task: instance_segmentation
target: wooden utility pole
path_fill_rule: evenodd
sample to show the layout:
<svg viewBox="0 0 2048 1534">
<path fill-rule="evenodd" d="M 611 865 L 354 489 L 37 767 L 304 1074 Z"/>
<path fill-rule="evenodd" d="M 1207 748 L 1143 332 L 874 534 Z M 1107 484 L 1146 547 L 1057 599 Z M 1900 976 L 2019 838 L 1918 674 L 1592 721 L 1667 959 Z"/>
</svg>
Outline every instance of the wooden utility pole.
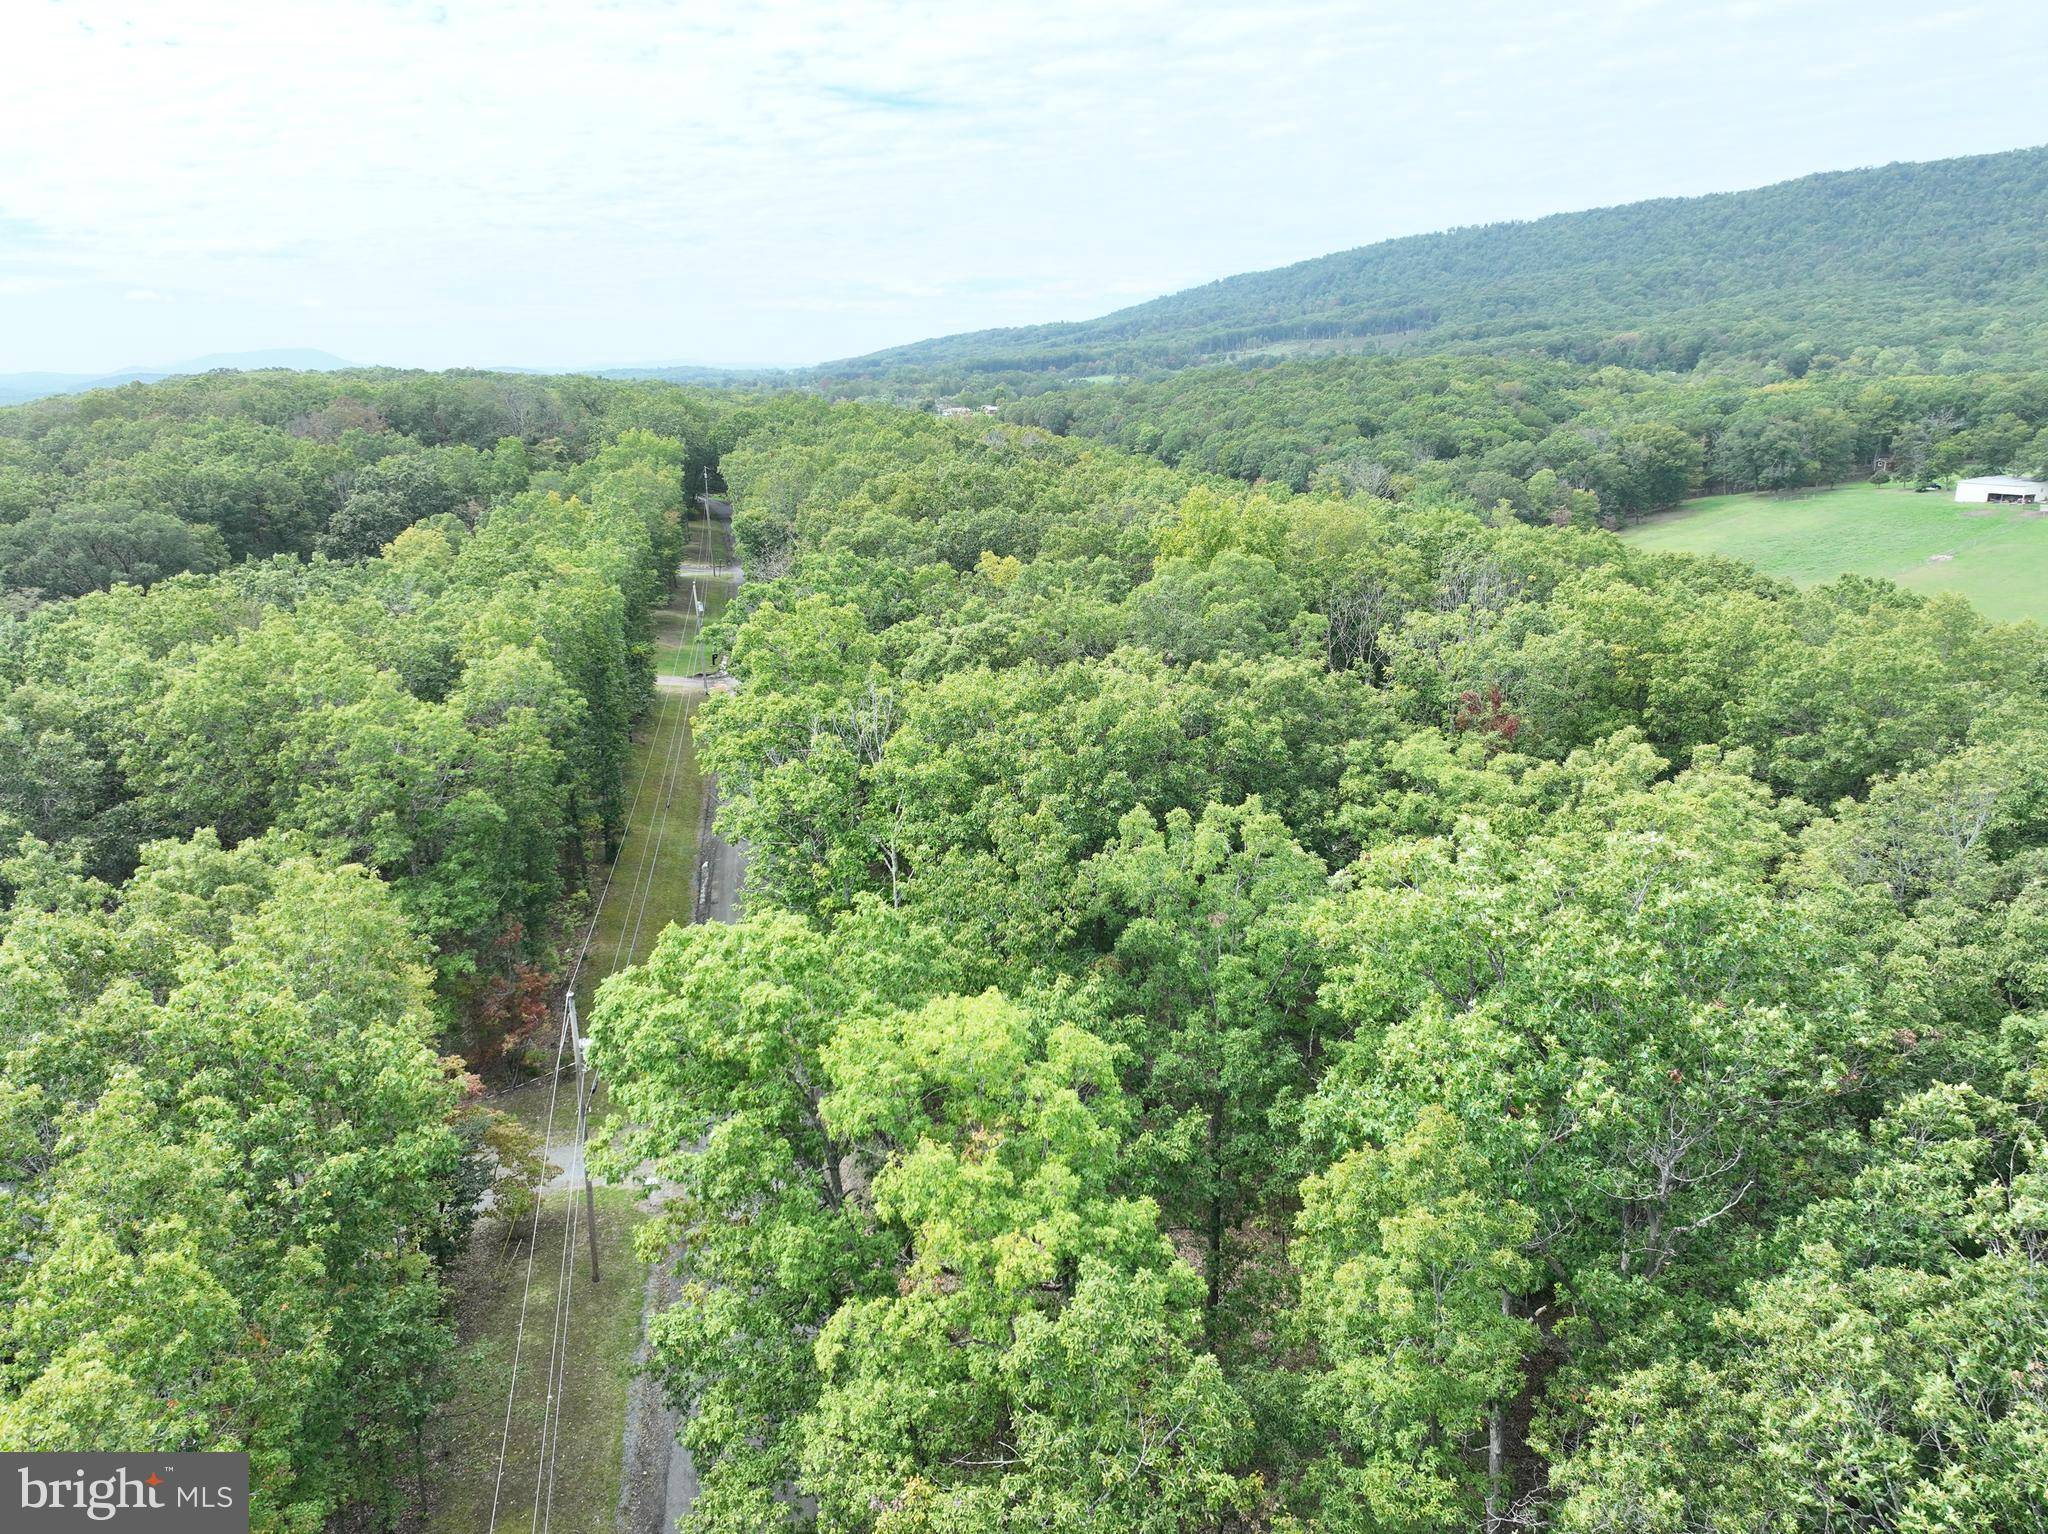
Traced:
<svg viewBox="0 0 2048 1534">
<path fill-rule="evenodd" d="M 714 574 L 718 573 L 719 566 L 713 550 L 713 524 L 711 503 L 712 499 L 709 489 L 709 468 L 707 463 L 703 471 L 703 493 L 700 498 L 705 514 L 705 532 L 704 555 Z"/>
<path fill-rule="evenodd" d="M 592 1283 L 600 1280 L 594 1194 L 588 1163 L 587 1140 L 587 1118 L 588 1100 L 584 1043 L 581 1036 L 573 988 L 567 995 L 565 1010 L 576 1064 L 577 1124 L 576 1141 L 581 1162 L 586 1209 L 586 1220 Z"/>
</svg>

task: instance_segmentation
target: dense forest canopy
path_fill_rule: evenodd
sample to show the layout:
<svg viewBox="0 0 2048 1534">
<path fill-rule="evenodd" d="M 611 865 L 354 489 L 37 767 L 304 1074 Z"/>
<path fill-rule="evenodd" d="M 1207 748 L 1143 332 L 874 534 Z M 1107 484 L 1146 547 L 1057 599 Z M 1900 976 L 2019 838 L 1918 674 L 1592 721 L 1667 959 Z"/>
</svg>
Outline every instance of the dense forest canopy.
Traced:
<svg viewBox="0 0 2048 1534">
<path fill-rule="evenodd" d="M 1209 284 L 1087 321 L 940 337 L 806 370 L 796 377 L 836 393 L 953 394 L 1001 386 L 1023 391 L 1065 378 L 1156 373 L 1231 357 L 1278 358 L 1333 350 L 1543 355 L 1588 364 L 1683 372 L 1925 371 L 2048 365 L 2048 257 L 2038 233 L 2038 210 L 2048 198 L 2048 147 L 1999 154 L 1818 175 L 1754 190 L 1658 201 L 1398 239 Z"/>
<path fill-rule="evenodd" d="M 477 1102 L 477 1072 L 518 1053 L 544 1023 L 562 935 L 583 909 L 585 873 L 622 828 L 621 765 L 650 688 L 649 608 L 675 568 L 685 483 L 718 453 L 720 411 L 671 392 L 460 375 L 222 376 L 79 397 L 0 416 L 29 516 L 102 539 L 94 492 L 206 539 L 207 560 L 67 601 L 45 586 L 23 618 L 0 621 L 0 1250 L 0 1442 L 10 1449 L 238 1449 L 250 1453 L 256 1527 L 311 1530 L 350 1507 L 395 1508 L 398 1466 L 455 1365 L 444 1276 L 487 1191 L 517 1158 L 506 1119 Z M 121 565 L 77 583 L 136 578 Z"/>
<path fill-rule="evenodd" d="M 1338 485 L 1276 497 L 1027 429 L 844 407 L 748 431 L 722 460 L 750 573 L 730 642 L 739 691 L 706 707 L 701 749 L 721 781 L 723 829 L 749 846 L 747 913 L 735 926 L 679 929 L 602 993 L 593 1046 L 620 1106 L 616 1166 L 651 1158 L 680 1189 L 663 1214 L 686 1284 L 653 1341 L 703 1479 L 695 1529 L 786 1527 L 812 1503 L 821 1530 L 1184 1529 L 1363 1530 L 2034 1527 L 2048 1491 L 2044 1093 L 2048 634 L 1862 579 L 1800 593 L 1731 562 L 1639 554 L 1601 531 L 1529 526 L 1438 488 L 1395 502 Z"/>
<path fill-rule="evenodd" d="M 477 373 L 433 375 L 372 370 L 328 373 L 226 372 L 56 398 L 0 412 L 0 602 L 22 611 L 46 596 L 74 596 L 118 582 L 142 585 L 186 569 L 216 569 L 226 561 L 319 553 L 338 559 L 364 559 L 423 518 L 446 514 L 473 523 L 484 506 L 529 486 L 559 487 L 562 471 L 618 426 L 608 413 L 624 409 L 620 387 L 579 378 L 549 380 Z M 648 420 L 673 430 L 682 406 L 664 401 Z"/>
<path fill-rule="evenodd" d="M 247 1449 L 261 1530 L 395 1511 L 394 1470 L 454 1369 L 447 1265 L 519 1152 L 476 1088 L 548 1033 L 572 934 L 627 820 L 622 773 L 653 684 L 652 610 L 677 574 L 688 491 L 722 476 L 747 577 L 710 638 L 738 684 L 697 716 L 696 746 L 748 865 L 740 920 L 674 929 L 599 992 L 590 1045 L 612 1107 L 603 1165 L 668 1184 L 647 1244 L 681 1279 L 646 1343 L 701 1473 L 695 1531 L 956 1534 L 1002 1531 L 2036 1530 L 2048 1490 L 2048 632 L 1859 577 L 1799 590 L 1734 561 L 1642 552 L 1602 527 L 1702 489 L 2048 468 L 2036 251 L 1987 220 L 1942 243 L 1943 198 L 2032 194 L 2036 151 L 1384 246 L 1161 309 L 1122 339 L 1131 373 L 1233 349 L 1326 283 L 1329 324 L 1364 325 L 1345 275 L 1447 274 L 1430 348 L 1505 354 L 1335 357 L 1080 385 L 1082 346 L 997 418 L 611 380 L 372 371 L 213 375 L 50 400 L 0 416 L 0 1252 L 0 1446 Z M 1744 267 L 1823 201 L 1864 235 Z M 1626 356 L 1571 340 L 1606 333 L 1608 293 L 1641 321 Z M 1725 288 L 1652 257 L 1698 246 Z M 1488 262 L 1527 287 L 1458 287 Z"/>
</svg>

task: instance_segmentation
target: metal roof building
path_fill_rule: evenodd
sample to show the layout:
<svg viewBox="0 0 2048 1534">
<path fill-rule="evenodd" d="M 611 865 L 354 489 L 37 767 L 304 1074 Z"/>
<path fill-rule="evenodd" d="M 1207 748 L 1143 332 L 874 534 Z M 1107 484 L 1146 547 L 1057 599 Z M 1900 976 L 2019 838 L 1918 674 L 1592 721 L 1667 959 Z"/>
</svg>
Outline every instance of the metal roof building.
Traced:
<svg viewBox="0 0 2048 1534">
<path fill-rule="evenodd" d="M 1955 493 L 1955 502 L 1971 504 L 2038 504 L 2048 501 L 2048 482 L 2007 475 L 1990 475 L 1959 480 Z"/>
</svg>

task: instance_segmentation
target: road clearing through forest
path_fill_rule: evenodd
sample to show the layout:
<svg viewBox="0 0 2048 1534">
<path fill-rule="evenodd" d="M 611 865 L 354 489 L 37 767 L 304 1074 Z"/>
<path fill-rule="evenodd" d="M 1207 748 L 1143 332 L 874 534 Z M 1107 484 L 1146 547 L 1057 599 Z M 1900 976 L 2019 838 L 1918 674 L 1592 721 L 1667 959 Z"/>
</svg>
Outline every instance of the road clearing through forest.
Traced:
<svg viewBox="0 0 2048 1534">
<path fill-rule="evenodd" d="M 682 1422 L 665 1400 L 659 1380 L 638 1372 L 629 1391 L 618 1527 L 622 1534 L 670 1534 L 696 1497 L 699 1480 L 690 1453 L 678 1440 Z M 694 772 L 698 811 L 689 903 L 690 920 L 728 922 L 736 918 L 744 866 L 743 850 L 719 837 L 713 827 L 717 803 L 715 779 Z M 718 615 L 742 580 L 730 538 L 730 506 L 714 498 L 709 516 L 692 543 L 697 560 L 684 560 L 678 587 L 686 593 L 694 577 L 705 605 L 706 622 Z M 646 1325 L 678 1299 L 679 1282 L 673 1260 L 654 1262 L 647 1276 L 641 1340 L 635 1361 L 643 1370 L 648 1358 Z M 730 691 L 734 681 L 721 673 L 706 674 L 657 673 L 657 690 L 692 704 L 715 691 Z M 649 1199 L 658 1204 L 667 1190 L 656 1186 Z"/>
<path fill-rule="evenodd" d="M 545 1076 L 492 1100 L 538 1133 L 554 1169 L 542 1187 L 539 1209 L 513 1232 L 486 1216 L 453 1272 L 458 1331 L 467 1366 L 457 1371 L 457 1391 L 427 1429 L 422 1499 L 403 1524 L 409 1534 L 478 1534 L 495 1526 L 527 1534 L 538 1496 L 549 1534 L 669 1534 L 668 1504 L 686 1508 L 696 1486 L 671 1421 L 652 1424 L 647 1409 L 661 1409 L 659 1385 L 643 1376 L 646 1320 L 674 1299 L 672 1266 L 641 1264 L 633 1235 L 663 1190 L 612 1186 L 595 1193 L 601 1282 L 591 1284 L 580 1223 L 583 1153 L 575 1132 L 574 1092 L 562 1093 L 549 1123 L 550 1080 Z M 579 1013 L 587 1018 L 602 978 L 645 957 L 668 924 L 696 918 L 700 883 L 699 828 L 709 816 L 695 762 L 692 716 L 719 679 L 663 675 L 633 746 L 623 787 L 629 809 L 617 857 L 596 890 L 585 958 L 574 981 Z M 686 573 L 655 618 L 658 661 L 664 636 L 687 647 L 722 606 L 731 583 L 730 566 L 722 588 L 706 593 L 708 577 L 697 577 L 705 612 L 698 613 Z M 682 568 L 707 567 L 701 526 Z M 635 1487 L 651 1478 L 652 1498 Z"/>
</svg>

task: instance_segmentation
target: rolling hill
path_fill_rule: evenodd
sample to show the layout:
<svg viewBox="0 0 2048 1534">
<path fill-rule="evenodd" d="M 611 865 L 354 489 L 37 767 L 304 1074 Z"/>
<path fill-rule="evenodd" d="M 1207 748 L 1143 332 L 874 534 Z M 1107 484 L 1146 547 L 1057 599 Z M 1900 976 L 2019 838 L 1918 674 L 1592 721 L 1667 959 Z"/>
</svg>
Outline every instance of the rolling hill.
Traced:
<svg viewBox="0 0 2048 1534">
<path fill-rule="evenodd" d="M 281 348 L 257 351 L 211 354 L 165 365 L 137 367 L 106 374 L 43 372 L 0 374 L 0 405 L 20 404 L 55 395 L 82 393 L 137 382 L 154 382 L 169 377 L 199 374 L 222 369 L 245 371 L 276 369 L 325 372 L 346 369 L 354 365 L 328 352 L 307 348 Z"/>
<path fill-rule="evenodd" d="M 1527 353 L 1664 371 L 1743 370 L 1766 364 L 1800 375 L 1818 358 L 1860 356 L 1892 371 L 2048 364 L 2048 244 L 2039 237 L 2039 212 L 2048 202 L 2048 147 L 2000 154 L 1827 173 L 1747 191 L 1635 204 L 1397 239 L 1187 290 L 1088 321 L 975 332 L 923 341 L 806 370 L 801 380 L 862 393 L 893 382 L 955 393 L 982 385 L 1157 372 L 1214 361 L 1350 351 Z"/>
</svg>

